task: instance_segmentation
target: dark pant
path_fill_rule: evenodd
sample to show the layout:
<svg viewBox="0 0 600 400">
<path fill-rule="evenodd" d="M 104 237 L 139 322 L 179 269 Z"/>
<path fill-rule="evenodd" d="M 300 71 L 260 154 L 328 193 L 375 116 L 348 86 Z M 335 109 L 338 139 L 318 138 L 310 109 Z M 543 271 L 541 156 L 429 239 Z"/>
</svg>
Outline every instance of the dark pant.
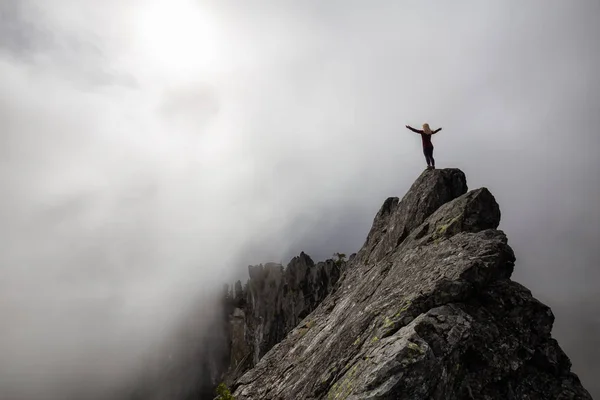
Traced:
<svg viewBox="0 0 600 400">
<path fill-rule="evenodd" d="M 427 146 L 429 147 L 424 147 L 423 150 L 426 160 L 428 166 L 432 166 L 435 167 L 435 161 L 433 157 L 433 151 L 434 149 L 432 145 L 431 147 Z"/>
</svg>

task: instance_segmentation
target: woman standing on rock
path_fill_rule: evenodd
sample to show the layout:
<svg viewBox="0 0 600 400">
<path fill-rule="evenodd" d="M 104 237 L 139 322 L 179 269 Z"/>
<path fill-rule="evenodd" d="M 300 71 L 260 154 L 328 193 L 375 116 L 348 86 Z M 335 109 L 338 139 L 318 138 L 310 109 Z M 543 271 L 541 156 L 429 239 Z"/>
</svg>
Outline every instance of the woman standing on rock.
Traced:
<svg viewBox="0 0 600 400">
<path fill-rule="evenodd" d="M 408 125 L 405 126 L 410 130 L 421 135 L 422 139 L 423 150 L 426 160 L 428 166 L 427 169 L 435 169 L 435 161 L 433 157 L 433 152 L 434 148 L 430 137 L 443 129 L 439 128 L 431 132 L 431 130 L 428 123 L 423 124 L 423 130 L 414 129 Z"/>
</svg>

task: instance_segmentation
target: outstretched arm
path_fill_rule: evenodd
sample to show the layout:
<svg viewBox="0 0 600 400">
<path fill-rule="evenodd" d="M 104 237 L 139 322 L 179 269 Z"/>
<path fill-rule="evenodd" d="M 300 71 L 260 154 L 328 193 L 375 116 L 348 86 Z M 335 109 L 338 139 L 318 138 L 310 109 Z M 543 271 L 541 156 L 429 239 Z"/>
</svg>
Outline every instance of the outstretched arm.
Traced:
<svg viewBox="0 0 600 400">
<path fill-rule="evenodd" d="M 421 133 L 425 133 L 421 130 L 418 130 L 413 128 L 408 125 L 406 125 L 406 128 L 416 133 L 423 134 Z"/>
<path fill-rule="evenodd" d="M 432 134 L 435 134 L 442 130 L 442 128 L 441 127 L 437 129 L 432 132 Z"/>
</svg>

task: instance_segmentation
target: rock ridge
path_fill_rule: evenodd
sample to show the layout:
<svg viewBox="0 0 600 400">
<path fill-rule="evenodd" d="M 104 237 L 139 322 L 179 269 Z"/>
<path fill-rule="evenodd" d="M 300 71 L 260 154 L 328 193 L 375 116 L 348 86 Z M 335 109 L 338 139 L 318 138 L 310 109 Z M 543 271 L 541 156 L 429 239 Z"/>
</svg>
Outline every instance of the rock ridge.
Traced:
<svg viewBox="0 0 600 400">
<path fill-rule="evenodd" d="M 256 365 L 269 350 L 283 339 L 304 318 L 334 289 L 345 263 L 341 261 L 328 260 L 324 262 L 315 263 L 308 255 L 303 252 L 298 256 L 293 258 L 285 269 L 281 264 L 271 263 L 249 266 L 248 270 L 250 279 L 244 286 L 238 280 L 228 295 L 229 330 L 226 334 L 229 338 L 229 368 L 224 374 L 223 380 L 227 383 L 231 383 L 249 369 Z"/>
<path fill-rule="evenodd" d="M 501 217 L 500 209 L 492 193 L 485 188 L 468 191 L 464 173 L 456 168 L 424 171 L 402 199 L 388 197 L 377 214 L 363 246 L 342 269 L 315 268 L 308 255 L 291 268 L 289 277 L 268 280 L 282 287 L 282 282 L 300 282 L 296 276 L 307 276 L 307 271 L 324 271 L 329 278 L 325 290 L 316 281 L 319 272 L 310 272 L 315 280 L 308 279 L 312 301 L 305 302 L 293 294 L 287 304 L 280 293 L 262 305 L 256 301 L 262 295 L 255 283 L 251 284 L 244 298 L 253 305 L 250 320 L 256 325 L 257 316 L 272 316 L 272 304 L 293 316 L 262 328 L 263 338 L 253 367 L 231 385 L 236 399 L 562 399 L 592 399 L 571 370 L 570 361 L 550 334 L 554 318 L 550 309 L 534 298 L 528 289 L 510 280 L 515 264 L 515 256 L 504 233 L 498 229 Z"/>
</svg>

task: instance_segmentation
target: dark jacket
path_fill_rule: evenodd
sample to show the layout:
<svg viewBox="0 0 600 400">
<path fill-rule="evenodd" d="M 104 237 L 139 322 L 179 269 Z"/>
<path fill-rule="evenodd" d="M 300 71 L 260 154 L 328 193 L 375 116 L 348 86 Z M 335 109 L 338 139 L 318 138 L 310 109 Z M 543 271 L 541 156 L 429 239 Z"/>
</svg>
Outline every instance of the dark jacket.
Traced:
<svg viewBox="0 0 600 400">
<path fill-rule="evenodd" d="M 433 148 L 433 145 L 431 141 L 431 136 L 439 131 L 443 128 L 439 128 L 433 131 L 431 135 L 430 134 L 426 134 L 425 132 L 421 130 L 415 129 L 409 126 L 407 126 L 407 128 L 414 132 L 419 134 L 421 135 L 423 148 Z"/>
</svg>

